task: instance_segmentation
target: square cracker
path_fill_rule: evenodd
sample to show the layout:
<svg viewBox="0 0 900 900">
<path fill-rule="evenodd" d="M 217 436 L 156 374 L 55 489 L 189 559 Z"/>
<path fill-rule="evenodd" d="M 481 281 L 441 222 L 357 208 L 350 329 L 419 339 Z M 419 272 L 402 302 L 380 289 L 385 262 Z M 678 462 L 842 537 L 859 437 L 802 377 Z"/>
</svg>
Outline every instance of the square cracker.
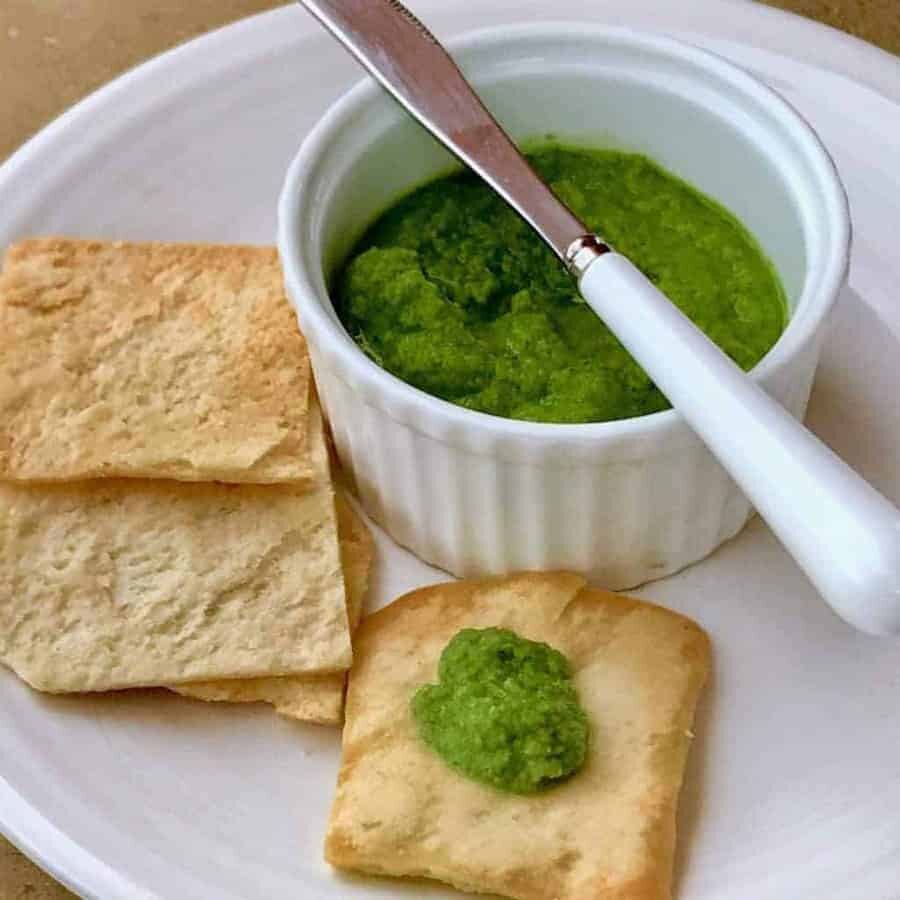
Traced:
<svg viewBox="0 0 900 900">
<path fill-rule="evenodd" d="M 91 691 L 141 686 L 162 686 L 209 679 L 343 672 L 351 663 L 350 634 L 339 551 L 333 489 L 327 478 L 327 461 L 319 414 L 313 406 L 312 460 L 322 479 L 311 490 L 289 485 L 235 485 L 116 479 L 71 483 L 28 485 L 0 482 L 0 659 L 35 688 L 54 692 Z"/>
<path fill-rule="evenodd" d="M 336 866 L 379 874 L 437 878 L 464 890 L 495 893 L 523 900 L 658 900 L 669 899 L 675 837 L 675 815 L 696 701 L 709 667 L 708 638 L 696 624 L 677 614 L 637 600 L 586 587 L 583 578 L 566 573 L 527 573 L 493 580 L 444 584 L 413 592 L 363 620 L 354 640 L 355 661 L 349 677 L 342 761 L 325 846 L 326 859 Z M 567 655 L 591 729 L 588 757 L 582 770 L 566 782 L 534 796 L 501 793 L 458 774 L 418 738 L 409 702 L 419 685 L 437 680 L 437 664 L 443 648 L 461 628 L 505 627 L 529 639 L 547 642 Z"/>
<path fill-rule="evenodd" d="M 246 702 L 265 702 L 273 705 L 277 714 L 314 724 L 339 725 L 343 717 L 345 674 L 336 674 L 239 679 L 192 683 L 172 687 L 177 693 L 196 699 L 237 703 Z M 374 553 L 374 544 L 370 531 L 348 501 L 338 492 L 336 503 L 341 562 L 345 580 L 347 611 L 351 633 L 356 629 L 360 620 Z"/>
<path fill-rule="evenodd" d="M 15 480 L 70 480 L 115 476 L 257 483 L 309 480 L 306 452 L 310 374 L 307 349 L 285 295 L 276 250 L 266 247 L 89 241 L 49 238 L 22 241 L 8 248 L 0 280 L 0 478 Z"/>
</svg>

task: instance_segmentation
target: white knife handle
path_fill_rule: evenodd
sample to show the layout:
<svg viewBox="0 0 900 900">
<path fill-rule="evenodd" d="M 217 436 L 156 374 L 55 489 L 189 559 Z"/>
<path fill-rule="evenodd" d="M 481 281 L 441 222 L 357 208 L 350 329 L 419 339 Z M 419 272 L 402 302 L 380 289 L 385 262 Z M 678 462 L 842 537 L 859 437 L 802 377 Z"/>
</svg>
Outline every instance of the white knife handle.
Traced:
<svg viewBox="0 0 900 900">
<path fill-rule="evenodd" d="M 725 467 L 832 608 L 849 623 L 871 634 L 900 635 L 900 512 L 762 390 L 683 315 L 630 261 L 617 253 L 606 253 L 591 263 L 579 282 L 583 298 L 610 328 Z"/>
</svg>

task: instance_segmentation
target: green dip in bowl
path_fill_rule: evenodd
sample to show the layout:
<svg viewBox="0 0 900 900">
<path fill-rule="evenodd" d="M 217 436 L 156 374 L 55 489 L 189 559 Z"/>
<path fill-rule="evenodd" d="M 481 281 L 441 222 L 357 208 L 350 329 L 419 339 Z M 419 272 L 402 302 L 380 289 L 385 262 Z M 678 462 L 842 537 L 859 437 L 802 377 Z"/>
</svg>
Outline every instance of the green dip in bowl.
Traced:
<svg viewBox="0 0 900 900">
<path fill-rule="evenodd" d="M 460 406 L 508 418 L 553 423 L 599 422 L 641 416 L 670 407 L 664 396 L 601 321 L 579 298 L 574 280 L 527 224 L 473 174 L 465 171 L 440 178 L 411 192 L 379 217 L 352 250 L 337 279 L 337 310 L 354 341 L 377 363 L 407 383 Z M 720 205 L 640 154 L 545 144 L 527 153 L 529 161 L 556 193 L 594 231 L 631 259 L 686 315 L 744 369 L 751 369 L 773 346 L 787 323 L 786 301 L 776 271 L 745 227 Z"/>
</svg>

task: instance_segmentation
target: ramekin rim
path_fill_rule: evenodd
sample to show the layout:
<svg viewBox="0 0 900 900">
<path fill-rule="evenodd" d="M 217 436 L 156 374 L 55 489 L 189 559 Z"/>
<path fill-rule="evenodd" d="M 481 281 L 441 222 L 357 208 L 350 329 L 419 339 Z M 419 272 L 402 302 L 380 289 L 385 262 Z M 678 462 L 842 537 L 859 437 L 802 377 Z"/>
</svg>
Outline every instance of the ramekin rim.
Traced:
<svg viewBox="0 0 900 900">
<path fill-rule="evenodd" d="M 332 299 L 322 296 L 307 271 L 299 241 L 305 191 L 298 190 L 304 172 L 310 169 L 341 128 L 369 103 L 385 95 L 383 89 L 371 77 L 364 77 L 332 103 L 302 142 L 286 172 L 278 204 L 278 248 L 290 301 L 297 307 L 296 294 L 316 301 L 303 304 L 303 323 L 319 343 L 317 349 L 340 362 L 342 374 L 352 373 L 354 383 L 367 383 L 387 402 L 423 416 L 436 415 L 457 430 L 473 429 L 494 439 L 525 438 L 540 442 L 577 441 L 599 442 L 661 434 L 687 425 L 675 408 L 642 416 L 593 423 L 561 424 L 511 419 L 461 407 L 408 384 L 372 361 L 324 308 Z M 808 274 L 797 305 L 802 315 L 792 316 L 778 341 L 748 374 L 757 382 L 765 381 L 791 362 L 824 323 L 845 280 L 849 263 L 851 224 L 846 193 L 832 157 L 809 122 L 780 94 L 730 60 L 686 41 L 653 32 L 631 28 L 560 20 L 484 27 L 465 32 L 446 42 L 447 48 L 456 53 L 532 38 L 582 39 L 586 36 L 630 42 L 690 61 L 765 106 L 798 143 L 823 195 L 833 248 L 816 283 L 810 286 Z M 329 347 L 320 346 L 324 337 Z"/>
</svg>

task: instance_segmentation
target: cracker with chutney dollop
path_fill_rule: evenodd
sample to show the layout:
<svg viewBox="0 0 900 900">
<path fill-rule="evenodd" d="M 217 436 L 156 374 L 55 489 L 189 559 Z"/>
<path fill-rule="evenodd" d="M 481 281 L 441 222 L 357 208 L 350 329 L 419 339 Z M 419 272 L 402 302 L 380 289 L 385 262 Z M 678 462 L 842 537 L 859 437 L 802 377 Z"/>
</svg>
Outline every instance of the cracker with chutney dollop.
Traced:
<svg viewBox="0 0 900 900">
<path fill-rule="evenodd" d="M 670 897 L 677 802 L 690 742 L 692 716 L 710 665 L 709 641 L 702 629 L 688 618 L 654 605 L 589 587 L 581 577 L 564 573 L 525 573 L 497 579 L 443 584 L 412 592 L 363 620 L 354 640 L 354 663 L 349 680 L 341 767 L 325 845 L 326 860 L 338 867 L 376 874 L 436 878 L 463 890 L 494 893 L 522 900 L 664 900 Z M 453 770 L 422 742 L 410 711 L 410 700 L 420 685 L 435 682 L 441 651 L 460 629 L 500 627 L 554 647 L 567 656 L 590 729 L 588 756 L 582 769 L 566 781 L 536 794 L 515 795 L 480 784 Z"/>
</svg>

